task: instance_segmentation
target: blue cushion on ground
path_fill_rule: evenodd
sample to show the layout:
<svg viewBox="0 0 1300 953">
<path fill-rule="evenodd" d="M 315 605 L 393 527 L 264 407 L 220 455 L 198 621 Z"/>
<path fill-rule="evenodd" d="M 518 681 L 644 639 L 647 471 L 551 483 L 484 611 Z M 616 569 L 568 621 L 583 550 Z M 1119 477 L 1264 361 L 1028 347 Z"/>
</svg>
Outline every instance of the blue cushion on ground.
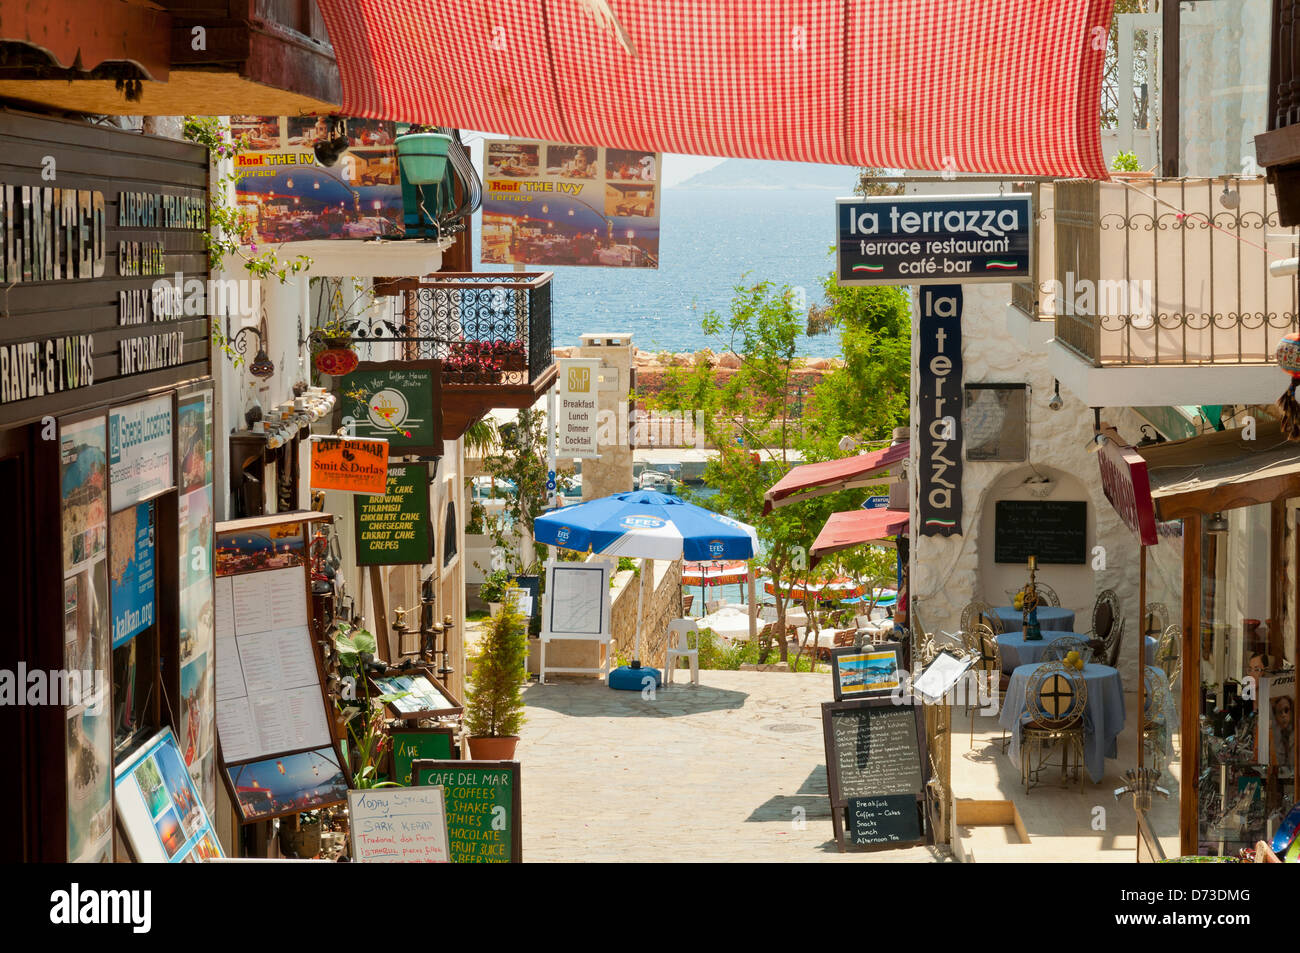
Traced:
<svg viewBox="0 0 1300 953">
<path fill-rule="evenodd" d="M 662 685 L 662 676 L 659 670 L 649 667 L 634 669 L 628 666 L 622 666 L 610 671 L 608 678 L 609 688 L 632 691 L 640 691 L 647 687 L 646 679 L 653 678 L 655 687 Z"/>
</svg>

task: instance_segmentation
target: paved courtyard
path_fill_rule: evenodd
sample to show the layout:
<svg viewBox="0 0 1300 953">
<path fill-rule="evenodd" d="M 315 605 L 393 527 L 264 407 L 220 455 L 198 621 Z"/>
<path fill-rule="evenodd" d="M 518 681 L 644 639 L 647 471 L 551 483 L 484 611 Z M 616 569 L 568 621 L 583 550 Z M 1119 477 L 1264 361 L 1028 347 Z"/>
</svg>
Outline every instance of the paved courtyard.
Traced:
<svg viewBox="0 0 1300 953">
<path fill-rule="evenodd" d="M 927 848 L 839 853 L 834 844 L 828 799 L 819 705 L 833 697 L 829 674 L 702 671 L 700 685 L 680 684 L 660 689 L 653 698 L 610 689 L 593 679 L 555 677 L 556 684 L 533 684 L 526 689 L 527 718 L 517 756 L 522 765 L 523 853 L 525 862 L 590 861 L 929 862 L 946 858 L 946 851 Z"/>
</svg>

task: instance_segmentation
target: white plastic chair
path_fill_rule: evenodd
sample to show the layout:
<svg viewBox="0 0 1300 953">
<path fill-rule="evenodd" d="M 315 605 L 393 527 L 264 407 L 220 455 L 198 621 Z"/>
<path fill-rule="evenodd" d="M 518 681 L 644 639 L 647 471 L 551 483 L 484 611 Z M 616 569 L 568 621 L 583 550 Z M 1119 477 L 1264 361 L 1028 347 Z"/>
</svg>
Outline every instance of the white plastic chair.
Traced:
<svg viewBox="0 0 1300 953">
<path fill-rule="evenodd" d="M 699 685 L 698 636 L 698 627 L 693 619 L 675 619 L 669 624 L 667 634 L 666 665 L 666 684 L 673 684 L 674 674 L 678 667 L 678 660 L 684 658 L 688 660 L 691 673 L 691 684 Z"/>
</svg>

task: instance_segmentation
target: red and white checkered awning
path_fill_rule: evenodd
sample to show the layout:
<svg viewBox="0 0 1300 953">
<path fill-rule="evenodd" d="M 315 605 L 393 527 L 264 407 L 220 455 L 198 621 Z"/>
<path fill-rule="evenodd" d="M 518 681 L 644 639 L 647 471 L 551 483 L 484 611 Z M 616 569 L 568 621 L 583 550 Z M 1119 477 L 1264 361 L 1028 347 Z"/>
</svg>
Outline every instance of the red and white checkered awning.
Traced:
<svg viewBox="0 0 1300 953">
<path fill-rule="evenodd" d="M 341 69 L 344 114 L 451 126 L 528 138 L 656 151 L 894 168 L 1105 179 L 1106 173 L 1099 137 L 1101 77 L 1113 0 L 318 0 Z M 600 7 L 613 12 L 613 22 L 592 13 Z"/>
</svg>

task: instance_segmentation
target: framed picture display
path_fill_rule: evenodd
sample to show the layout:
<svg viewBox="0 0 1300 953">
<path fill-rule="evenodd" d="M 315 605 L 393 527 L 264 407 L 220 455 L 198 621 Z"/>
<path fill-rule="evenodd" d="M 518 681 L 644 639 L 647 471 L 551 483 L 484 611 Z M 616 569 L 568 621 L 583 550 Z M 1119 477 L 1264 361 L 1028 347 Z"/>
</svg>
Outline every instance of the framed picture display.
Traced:
<svg viewBox="0 0 1300 953">
<path fill-rule="evenodd" d="M 385 704 L 392 718 L 407 720 L 460 715 L 465 707 L 429 670 L 417 667 L 406 671 L 390 671 L 382 676 L 371 676 L 372 689 L 381 696 L 399 696 Z"/>
<path fill-rule="evenodd" d="M 115 773 L 115 802 L 118 815 L 135 859 L 139 862 L 193 863 L 224 856 L 199 792 L 188 772 L 171 728 L 165 728 L 117 766 Z"/>
<path fill-rule="evenodd" d="M 894 641 L 859 647 L 843 647 L 832 649 L 831 654 L 834 694 L 835 701 L 892 694 L 901 685 L 902 645 Z"/>
<path fill-rule="evenodd" d="M 333 731 L 334 713 L 325 693 L 322 661 L 313 636 L 309 568 L 304 549 L 314 520 L 333 518 L 321 513 L 258 517 L 218 524 L 215 593 L 215 713 L 222 775 L 240 823 L 245 824 L 346 801 L 348 786 L 347 764 Z"/>
</svg>

